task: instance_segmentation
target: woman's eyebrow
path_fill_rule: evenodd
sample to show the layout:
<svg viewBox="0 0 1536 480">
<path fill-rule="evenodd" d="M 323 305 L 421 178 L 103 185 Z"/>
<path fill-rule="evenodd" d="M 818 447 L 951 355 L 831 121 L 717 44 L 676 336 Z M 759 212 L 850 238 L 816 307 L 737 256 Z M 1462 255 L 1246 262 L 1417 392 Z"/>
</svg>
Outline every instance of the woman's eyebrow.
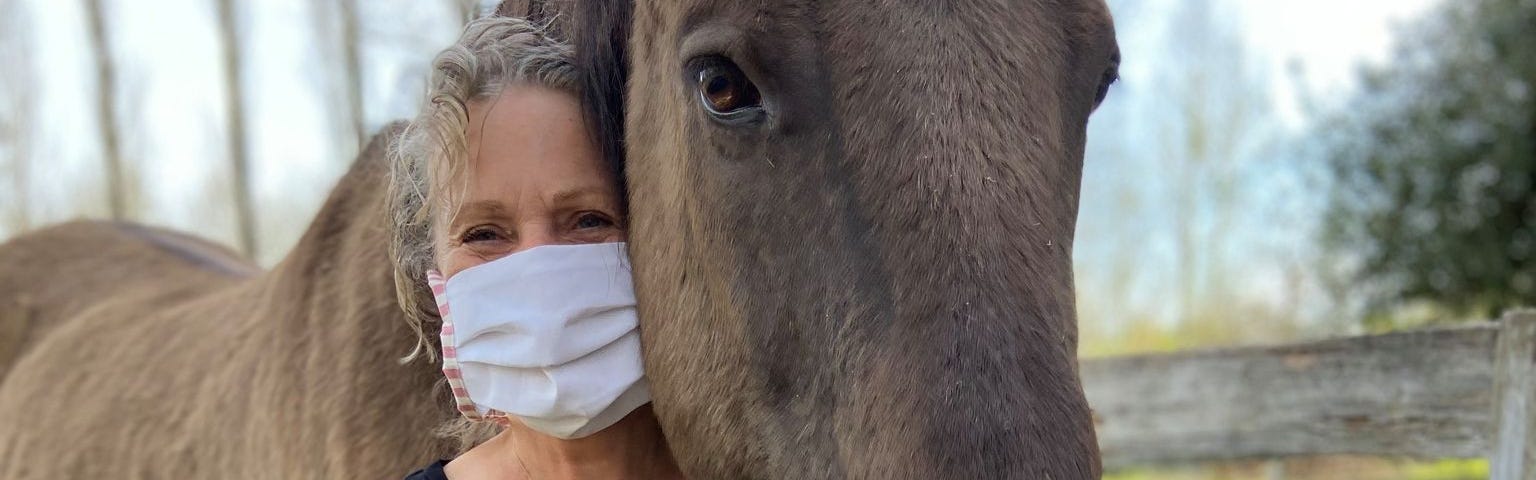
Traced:
<svg viewBox="0 0 1536 480">
<path fill-rule="evenodd" d="M 558 191 L 549 197 L 552 204 L 564 204 L 591 197 L 603 198 L 609 195 L 609 190 L 599 185 L 585 185 Z"/>
<path fill-rule="evenodd" d="M 455 229 L 463 222 L 479 221 L 489 217 L 499 218 L 505 216 L 508 210 L 504 204 L 497 200 L 480 200 L 463 204 L 455 210 L 448 223 L 449 229 Z"/>
<path fill-rule="evenodd" d="M 503 202 L 496 200 L 480 200 L 464 204 L 460 210 L 460 213 L 469 213 L 493 216 L 502 214 L 507 210 Z"/>
</svg>

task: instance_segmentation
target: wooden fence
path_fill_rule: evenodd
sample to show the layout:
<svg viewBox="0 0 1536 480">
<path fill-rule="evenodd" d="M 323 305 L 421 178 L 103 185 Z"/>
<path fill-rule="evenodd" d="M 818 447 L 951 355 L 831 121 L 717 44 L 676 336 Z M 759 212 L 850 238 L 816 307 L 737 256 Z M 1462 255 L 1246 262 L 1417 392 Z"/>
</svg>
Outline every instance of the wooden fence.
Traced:
<svg viewBox="0 0 1536 480">
<path fill-rule="evenodd" d="M 1230 349 L 1088 360 L 1081 364 L 1087 395 L 1095 415 L 1105 468 L 1152 464 L 1330 454 L 1360 454 L 1430 458 L 1489 458 L 1493 480 L 1536 480 L 1536 326 L 1536 310 L 1507 313 L 1499 322 L 1460 327 L 1347 338 L 1272 347 Z"/>
</svg>

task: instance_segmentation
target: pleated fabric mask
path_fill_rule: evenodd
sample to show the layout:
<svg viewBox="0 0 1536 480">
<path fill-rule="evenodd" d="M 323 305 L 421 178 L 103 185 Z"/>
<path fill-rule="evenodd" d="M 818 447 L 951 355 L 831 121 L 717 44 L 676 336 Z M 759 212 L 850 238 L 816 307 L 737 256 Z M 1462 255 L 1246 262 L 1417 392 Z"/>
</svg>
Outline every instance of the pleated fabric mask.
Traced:
<svg viewBox="0 0 1536 480">
<path fill-rule="evenodd" d="M 505 424 L 515 419 L 540 432 L 562 439 L 582 438 L 612 425 L 651 399 L 642 368 L 633 285 L 624 243 L 596 244 L 539 246 L 464 270 L 445 280 L 436 270 L 427 275 L 442 318 L 443 371 L 448 380 L 460 412 L 470 419 L 495 421 Z"/>
</svg>

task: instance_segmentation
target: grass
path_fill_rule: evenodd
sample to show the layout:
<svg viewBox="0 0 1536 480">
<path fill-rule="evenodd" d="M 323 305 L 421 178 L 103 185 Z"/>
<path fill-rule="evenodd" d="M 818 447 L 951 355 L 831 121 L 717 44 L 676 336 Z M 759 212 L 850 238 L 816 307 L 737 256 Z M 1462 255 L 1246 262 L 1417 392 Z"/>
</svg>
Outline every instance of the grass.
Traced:
<svg viewBox="0 0 1536 480">
<path fill-rule="evenodd" d="M 1278 461 L 1232 462 L 1216 464 L 1125 469 L 1106 473 L 1104 480 L 1483 480 L 1489 477 L 1488 461 L 1480 459 L 1451 459 L 1435 461 L 1420 461 L 1375 457 L 1347 456 L 1327 456 L 1308 458 L 1296 458 Z"/>
</svg>

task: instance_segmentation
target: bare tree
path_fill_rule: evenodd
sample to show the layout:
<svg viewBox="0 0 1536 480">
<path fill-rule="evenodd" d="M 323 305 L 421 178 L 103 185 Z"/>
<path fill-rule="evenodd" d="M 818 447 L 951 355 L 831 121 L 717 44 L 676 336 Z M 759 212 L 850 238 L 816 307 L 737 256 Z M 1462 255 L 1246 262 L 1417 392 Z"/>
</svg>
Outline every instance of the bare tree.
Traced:
<svg viewBox="0 0 1536 480">
<path fill-rule="evenodd" d="M 1232 244 L 1231 227 L 1242 207 L 1240 170 L 1252 160 L 1244 157 L 1245 147 L 1263 132 L 1268 89 L 1260 72 L 1256 71 L 1239 31 L 1221 20 L 1222 11 L 1210 0 L 1189 0 L 1173 13 L 1170 43 L 1180 54 L 1179 66 L 1166 69 L 1161 87 L 1171 102 L 1165 110 L 1170 120 L 1162 125 L 1161 159 L 1175 175 L 1167 179 L 1167 193 L 1172 212 L 1172 231 L 1179 316 L 1188 317 L 1200 314 L 1196 311 L 1207 306 L 1230 305 L 1220 300 L 1232 297 L 1237 265 L 1225 250 Z"/>
<path fill-rule="evenodd" d="M 238 235 L 241 251 L 253 259 L 258 252 L 256 229 L 256 220 L 251 190 L 250 168 L 246 143 L 244 84 L 242 79 L 241 42 L 239 23 L 236 18 L 234 0 L 217 0 L 219 28 L 223 46 L 223 67 L 226 89 L 226 119 L 228 151 L 233 173 L 234 208 L 237 217 Z"/>
<path fill-rule="evenodd" d="M 0 73 L 0 112 L 0 153 L 4 154 L 11 179 L 9 192 L 12 199 L 5 221 L 6 231 L 13 233 L 23 231 L 31 227 L 30 208 L 29 167 L 35 107 L 34 87 L 35 83 L 35 71 L 30 54 L 32 41 L 25 19 L 30 18 L 23 2 L 0 2 L 0 44 L 0 65 L 6 66 Z"/>
<path fill-rule="evenodd" d="M 1279 243 L 1286 225 L 1273 218 L 1285 214 L 1269 200 L 1280 189 L 1271 176 L 1287 174 L 1289 167 L 1274 154 L 1277 118 L 1272 115 L 1267 57 L 1247 43 L 1231 1 L 1185 0 L 1171 4 L 1123 0 L 1111 2 L 1111 8 L 1128 23 L 1121 30 L 1139 41 L 1123 44 L 1128 57 L 1159 66 L 1151 69 L 1128 68 L 1118 90 L 1094 116 L 1083 183 L 1084 202 L 1075 249 L 1083 322 L 1105 324 L 1087 331 L 1108 332 L 1084 343 L 1100 353 L 1279 339 L 1293 335 L 1307 311 L 1295 304 L 1306 286 L 1286 278 L 1296 247 Z"/>
<path fill-rule="evenodd" d="M 345 94 L 347 102 L 347 109 L 352 125 L 352 129 L 359 146 L 366 140 L 368 133 L 366 123 L 366 113 L 363 101 L 364 88 L 360 50 L 362 45 L 362 29 L 357 0 L 337 0 L 341 32 L 341 50 L 345 79 Z"/>
<path fill-rule="evenodd" d="M 357 0 L 324 0 L 310 2 L 310 8 L 318 61 L 322 67 L 316 70 L 316 79 L 323 87 L 324 97 L 329 105 L 328 111 L 337 113 L 329 115 L 334 131 L 332 144 L 336 158 L 343 162 L 350 161 L 360 149 L 367 135 L 363 66 L 361 49 L 364 30 Z"/>
<path fill-rule="evenodd" d="M 97 78 L 97 96 L 96 100 L 98 127 L 102 142 L 102 154 L 105 168 L 109 210 L 112 218 L 121 219 L 126 216 L 127 208 L 126 186 L 123 171 L 123 161 L 117 124 L 118 117 L 115 93 L 116 85 L 116 70 L 109 39 L 106 13 L 102 0 L 85 0 L 85 7 L 88 24 L 87 33 L 93 49 Z"/>
</svg>

